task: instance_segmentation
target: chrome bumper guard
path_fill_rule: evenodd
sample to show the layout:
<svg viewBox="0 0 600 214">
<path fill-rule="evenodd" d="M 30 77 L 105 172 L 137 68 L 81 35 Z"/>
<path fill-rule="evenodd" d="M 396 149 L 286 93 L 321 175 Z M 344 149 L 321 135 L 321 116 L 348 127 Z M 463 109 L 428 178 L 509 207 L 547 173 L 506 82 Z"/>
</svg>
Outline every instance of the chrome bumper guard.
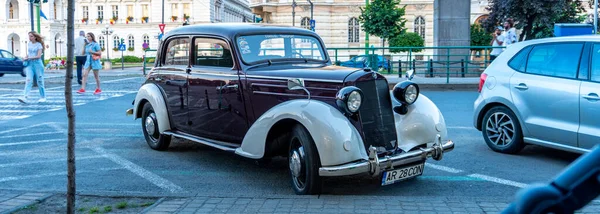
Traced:
<svg viewBox="0 0 600 214">
<path fill-rule="evenodd" d="M 376 148 L 372 147 L 369 148 L 369 160 L 363 160 L 359 162 L 350 163 L 338 166 L 322 167 L 319 170 L 319 176 L 341 176 L 358 174 L 368 172 L 373 176 L 377 176 L 384 170 L 392 169 L 397 166 L 425 160 L 430 157 L 437 161 L 441 160 L 443 156 L 443 153 L 451 151 L 454 149 L 454 143 L 450 140 L 444 143 L 441 142 L 441 138 L 438 134 L 436 143 L 430 147 L 408 152 L 380 158 L 378 157 Z"/>
</svg>

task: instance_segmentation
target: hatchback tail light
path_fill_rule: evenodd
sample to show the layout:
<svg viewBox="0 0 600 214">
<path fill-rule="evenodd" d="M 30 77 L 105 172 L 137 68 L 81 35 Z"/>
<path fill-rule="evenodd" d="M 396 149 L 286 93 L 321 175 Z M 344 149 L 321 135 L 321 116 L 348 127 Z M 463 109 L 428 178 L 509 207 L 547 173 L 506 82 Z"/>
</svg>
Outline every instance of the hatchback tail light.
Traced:
<svg viewBox="0 0 600 214">
<path fill-rule="evenodd" d="M 478 92 L 482 92 L 481 91 L 483 87 L 483 85 L 484 85 L 488 75 L 486 73 L 482 73 L 480 76 L 480 79 L 478 88 Z"/>
</svg>

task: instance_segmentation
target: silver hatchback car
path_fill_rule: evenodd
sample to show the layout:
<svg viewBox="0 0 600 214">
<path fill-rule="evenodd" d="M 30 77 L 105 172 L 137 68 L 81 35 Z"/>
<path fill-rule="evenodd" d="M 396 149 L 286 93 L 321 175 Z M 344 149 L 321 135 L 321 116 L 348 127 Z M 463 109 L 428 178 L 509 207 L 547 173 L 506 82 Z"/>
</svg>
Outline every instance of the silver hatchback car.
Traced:
<svg viewBox="0 0 600 214">
<path fill-rule="evenodd" d="M 494 151 L 504 153 L 517 153 L 528 143 L 578 153 L 584 153 L 600 142 L 600 36 L 581 36 L 559 37 L 526 41 L 513 44 L 497 57 L 481 75 L 479 86 L 479 95 L 474 104 L 473 122 L 475 127 L 480 130 L 487 145 Z"/>
</svg>

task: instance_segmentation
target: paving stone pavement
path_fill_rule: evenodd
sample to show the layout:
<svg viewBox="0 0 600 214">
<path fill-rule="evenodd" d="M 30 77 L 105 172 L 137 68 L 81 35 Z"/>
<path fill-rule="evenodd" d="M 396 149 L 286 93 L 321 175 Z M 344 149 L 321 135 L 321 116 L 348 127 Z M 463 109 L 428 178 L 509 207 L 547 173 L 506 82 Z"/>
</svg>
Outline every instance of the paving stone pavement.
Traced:
<svg viewBox="0 0 600 214">
<path fill-rule="evenodd" d="M 379 213 L 419 213 L 424 214 L 429 213 L 436 214 L 451 213 L 501 213 L 508 205 L 511 199 L 504 199 L 502 203 L 498 200 L 456 199 L 449 197 L 432 197 L 428 198 L 420 197 L 413 198 L 388 196 L 384 197 L 378 197 L 368 196 L 364 197 L 356 196 L 327 196 L 316 198 L 241 198 L 237 197 L 227 198 L 202 197 L 166 199 L 154 206 L 147 209 L 145 213 L 152 214 L 175 213 L 185 214 L 198 213 Z M 594 201 L 576 213 L 600 213 L 600 202 Z"/>
<path fill-rule="evenodd" d="M 21 208 L 32 204 L 37 203 L 51 196 L 53 194 L 43 193 L 37 193 L 33 192 L 27 193 L 0 193 L 0 214 L 10 213 L 15 211 Z"/>
</svg>

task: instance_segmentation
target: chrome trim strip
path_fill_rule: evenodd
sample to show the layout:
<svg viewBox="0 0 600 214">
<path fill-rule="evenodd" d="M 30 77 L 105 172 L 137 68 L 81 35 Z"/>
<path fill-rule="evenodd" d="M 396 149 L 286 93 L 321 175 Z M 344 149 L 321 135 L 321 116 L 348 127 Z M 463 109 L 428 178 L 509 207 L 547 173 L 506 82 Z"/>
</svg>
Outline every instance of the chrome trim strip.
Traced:
<svg viewBox="0 0 600 214">
<path fill-rule="evenodd" d="M 590 152 L 590 150 L 588 150 L 576 147 L 565 145 L 547 141 L 537 139 L 528 137 L 524 137 L 524 141 L 527 143 L 542 146 L 571 152 L 580 153 L 582 153 L 581 154 Z"/>
<path fill-rule="evenodd" d="M 257 86 L 258 87 L 267 87 L 282 88 L 286 88 L 287 90 L 287 85 L 278 85 L 274 84 L 258 83 L 251 83 L 251 87 Z M 334 88 L 330 88 L 312 87 L 306 87 L 307 89 L 318 90 L 333 91 L 337 92 L 339 90 Z"/>
<path fill-rule="evenodd" d="M 269 95 L 282 96 L 299 97 L 307 97 L 308 95 L 303 94 L 299 94 L 281 93 L 273 92 L 257 91 L 253 91 L 253 94 Z M 335 97 L 317 96 L 311 96 L 311 98 L 331 99 L 335 99 Z"/>
<path fill-rule="evenodd" d="M 250 75 L 246 75 L 246 78 L 250 78 L 265 79 L 275 79 L 284 80 L 286 81 L 291 78 L 298 78 L 296 77 L 278 77 L 268 76 Z M 343 83 L 343 80 L 338 80 L 320 79 L 312 79 L 302 78 L 306 81 L 324 82 L 339 83 Z"/>
<path fill-rule="evenodd" d="M 198 137 L 189 135 L 187 134 L 169 131 L 165 131 L 163 134 L 169 135 L 177 137 L 182 138 L 199 143 L 219 149 L 229 152 L 235 152 L 235 149 L 239 147 L 238 145 L 225 142 L 209 140 L 205 138 Z"/>
<path fill-rule="evenodd" d="M 358 174 L 368 172 L 373 176 L 377 176 L 383 171 L 390 169 L 397 166 L 425 160 L 430 157 L 437 161 L 441 160 L 443 153 L 451 151 L 454 149 L 454 145 L 453 141 L 448 141 L 442 145 L 441 142 L 435 144 L 431 147 L 399 154 L 392 156 L 386 156 L 382 158 L 377 158 L 376 149 L 372 147 L 369 152 L 369 160 L 362 160 L 358 162 L 345 164 L 338 166 L 321 167 L 319 170 L 319 176 L 341 176 Z"/>
</svg>

